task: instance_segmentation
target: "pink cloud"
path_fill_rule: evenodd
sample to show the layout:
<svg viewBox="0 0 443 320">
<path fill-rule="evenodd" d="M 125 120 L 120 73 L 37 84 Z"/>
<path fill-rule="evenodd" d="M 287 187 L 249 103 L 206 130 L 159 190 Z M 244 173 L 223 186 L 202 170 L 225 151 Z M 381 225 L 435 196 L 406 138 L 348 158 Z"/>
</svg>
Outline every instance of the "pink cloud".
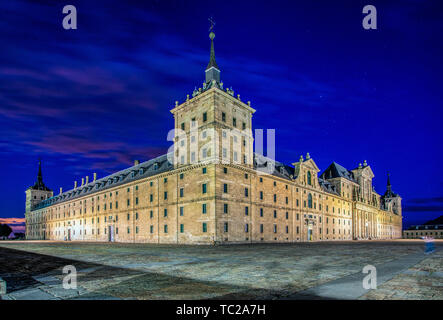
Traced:
<svg viewBox="0 0 443 320">
<path fill-rule="evenodd" d="M 24 218 L 0 218 L 0 224 L 6 224 L 10 226 L 14 233 L 19 232 L 25 232 L 26 228 L 25 225 L 26 219 Z"/>
</svg>

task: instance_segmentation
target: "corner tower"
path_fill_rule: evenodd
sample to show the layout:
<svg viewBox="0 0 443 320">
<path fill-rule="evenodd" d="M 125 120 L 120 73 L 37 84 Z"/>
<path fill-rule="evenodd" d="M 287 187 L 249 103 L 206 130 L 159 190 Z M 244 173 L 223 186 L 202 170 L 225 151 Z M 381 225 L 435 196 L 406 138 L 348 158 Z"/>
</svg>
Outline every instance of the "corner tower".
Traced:
<svg viewBox="0 0 443 320">
<path fill-rule="evenodd" d="M 53 196 L 53 191 L 44 184 L 42 176 L 41 160 L 39 158 L 38 167 L 38 171 L 37 180 L 33 186 L 29 187 L 26 191 L 26 213 L 31 211 L 34 206 L 38 203 Z"/>
<path fill-rule="evenodd" d="M 383 204 L 385 209 L 394 213 L 401 216 L 402 214 L 401 202 L 402 198 L 397 194 L 392 191 L 392 188 L 390 180 L 390 175 L 388 172 L 387 177 L 387 188 L 385 193 L 382 197 Z"/>
<path fill-rule="evenodd" d="M 186 101 L 180 104 L 177 100 L 171 112 L 174 116 L 175 123 L 173 157 L 174 166 L 178 167 L 190 164 L 205 163 L 218 163 L 242 165 L 252 167 L 253 162 L 252 116 L 255 111 L 249 104 L 241 101 L 240 95 L 234 96 L 234 90 L 223 87 L 223 83 L 220 79 L 220 71 L 215 58 L 214 43 L 215 33 L 211 31 L 209 37 L 211 42 L 209 62 L 205 70 L 205 80 L 202 87 L 194 90 L 191 97 L 187 94 Z"/>
</svg>

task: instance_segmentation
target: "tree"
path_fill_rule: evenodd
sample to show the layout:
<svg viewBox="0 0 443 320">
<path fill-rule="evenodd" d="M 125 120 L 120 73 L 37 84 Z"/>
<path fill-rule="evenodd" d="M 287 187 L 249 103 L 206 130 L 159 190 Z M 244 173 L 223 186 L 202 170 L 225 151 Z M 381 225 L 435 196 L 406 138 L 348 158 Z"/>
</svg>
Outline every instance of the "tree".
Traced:
<svg viewBox="0 0 443 320">
<path fill-rule="evenodd" d="M 11 234 L 12 230 L 7 224 L 0 224 L 0 237 L 5 238 L 6 238 Z"/>
</svg>

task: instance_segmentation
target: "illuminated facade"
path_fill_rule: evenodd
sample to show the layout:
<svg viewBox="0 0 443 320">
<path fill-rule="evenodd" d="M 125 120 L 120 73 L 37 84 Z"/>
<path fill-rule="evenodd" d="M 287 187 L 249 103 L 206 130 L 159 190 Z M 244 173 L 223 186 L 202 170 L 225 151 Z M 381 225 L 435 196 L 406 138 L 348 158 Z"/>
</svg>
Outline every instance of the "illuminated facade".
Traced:
<svg viewBox="0 0 443 320">
<path fill-rule="evenodd" d="M 391 190 L 389 179 L 386 193 L 382 196 L 376 193 L 372 185 L 373 173 L 366 161 L 350 171 L 334 162 L 322 174 L 309 154 L 290 165 L 286 165 L 253 152 L 252 117 L 255 111 L 249 103 L 245 103 L 229 89 L 224 89 L 214 52 L 213 41 L 215 35 L 211 32 L 211 51 L 204 84 L 181 104 L 177 103 L 171 111 L 175 120 L 174 148 L 167 154 L 131 167 L 100 179 L 84 177 L 80 186 L 57 195 L 44 185 L 40 165 L 37 183 L 26 191 L 26 231 L 27 239 L 197 244 L 349 240 L 356 239 L 385 239 L 402 238 L 402 221 L 401 198 Z"/>
</svg>

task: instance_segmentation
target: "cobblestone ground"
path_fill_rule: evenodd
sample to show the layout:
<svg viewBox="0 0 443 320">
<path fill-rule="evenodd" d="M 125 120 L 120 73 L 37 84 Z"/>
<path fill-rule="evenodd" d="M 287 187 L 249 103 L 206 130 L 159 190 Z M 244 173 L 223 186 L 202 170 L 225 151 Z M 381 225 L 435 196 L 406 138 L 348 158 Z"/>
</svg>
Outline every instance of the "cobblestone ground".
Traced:
<svg viewBox="0 0 443 320">
<path fill-rule="evenodd" d="M 223 246 L 179 246 L 135 244 L 60 242 L 0 242 L 0 277 L 7 283 L 7 293 L 2 299 L 276 299 L 294 296 L 297 292 L 357 273 L 363 278 L 362 270 L 365 265 L 382 265 L 408 255 L 420 257 L 416 265 L 402 267 L 402 272 L 360 297 L 355 297 L 362 299 L 443 299 L 442 280 L 442 252 L 443 242 L 436 243 L 437 252 L 431 255 L 424 255 L 424 244 L 419 241 L 398 241 L 387 242 L 375 241 L 314 243 L 241 245 Z M 62 282 L 64 275 L 62 270 L 65 265 L 74 265 L 78 275 L 78 289 L 63 289 Z"/>
<path fill-rule="evenodd" d="M 379 300 L 384 299 L 407 300 L 443 300 L 443 250 L 439 250 L 417 264 L 398 274 L 390 280 L 384 283 L 375 290 L 371 290 L 366 294 L 359 299 L 374 299 Z"/>
</svg>

